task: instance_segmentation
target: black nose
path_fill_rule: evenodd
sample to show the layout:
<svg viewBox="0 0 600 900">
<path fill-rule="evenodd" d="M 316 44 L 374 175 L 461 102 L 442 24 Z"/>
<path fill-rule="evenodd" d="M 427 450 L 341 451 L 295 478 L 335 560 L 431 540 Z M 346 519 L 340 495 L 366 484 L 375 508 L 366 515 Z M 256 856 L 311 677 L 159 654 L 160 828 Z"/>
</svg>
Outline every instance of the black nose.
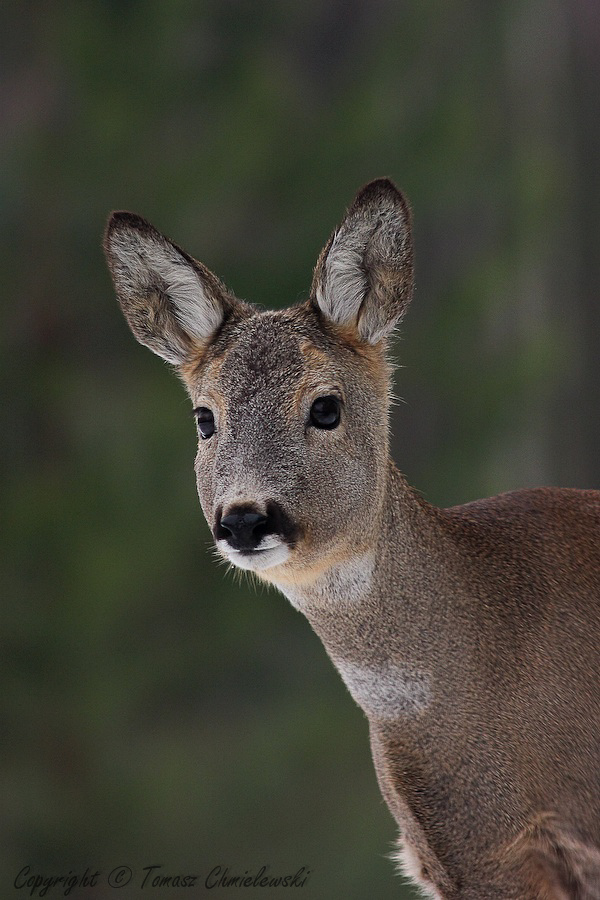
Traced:
<svg viewBox="0 0 600 900">
<path fill-rule="evenodd" d="M 269 520 L 267 516 L 256 512 L 252 507 L 235 507 L 225 516 L 218 520 L 215 529 L 215 538 L 220 539 L 225 539 L 233 549 L 244 551 L 254 550 L 263 538 L 270 530 L 268 524 Z"/>
</svg>

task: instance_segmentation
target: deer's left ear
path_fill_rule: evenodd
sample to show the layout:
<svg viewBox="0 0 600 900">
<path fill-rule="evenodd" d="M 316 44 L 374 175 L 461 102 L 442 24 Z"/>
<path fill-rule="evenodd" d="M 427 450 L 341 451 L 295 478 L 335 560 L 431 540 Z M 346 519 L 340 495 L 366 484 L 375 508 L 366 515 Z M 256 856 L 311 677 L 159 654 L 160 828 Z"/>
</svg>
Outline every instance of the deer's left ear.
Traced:
<svg viewBox="0 0 600 900">
<path fill-rule="evenodd" d="M 354 325 L 362 339 L 374 345 L 392 331 L 402 318 L 411 299 L 413 287 L 413 257 L 410 208 L 404 197 L 389 179 L 378 179 L 367 184 L 357 195 L 341 224 L 332 235 L 320 256 L 315 269 L 311 299 L 329 319 L 339 325 Z"/>
</svg>

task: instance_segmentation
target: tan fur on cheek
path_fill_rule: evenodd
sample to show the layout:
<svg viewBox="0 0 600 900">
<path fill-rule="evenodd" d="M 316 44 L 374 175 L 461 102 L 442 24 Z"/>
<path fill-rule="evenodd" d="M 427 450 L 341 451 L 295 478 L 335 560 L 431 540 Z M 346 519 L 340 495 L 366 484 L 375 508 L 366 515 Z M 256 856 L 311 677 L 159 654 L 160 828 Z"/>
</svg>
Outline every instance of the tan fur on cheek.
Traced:
<svg viewBox="0 0 600 900">
<path fill-rule="evenodd" d="M 330 327 L 342 345 L 350 349 L 355 357 L 355 362 L 359 366 L 362 377 L 369 381 L 377 394 L 388 395 L 392 373 L 392 369 L 386 355 L 386 349 L 383 343 L 373 345 L 363 340 L 353 326 L 332 325 Z"/>
<path fill-rule="evenodd" d="M 224 359 L 224 355 L 211 353 L 210 347 L 206 343 L 203 345 L 197 344 L 193 358 L 187 363 L 180 366 L 177 372 L 184 383 L 193 401 L 200 392 L 205 393 L 219 394 L 218 383 L 219 375 Z"/>
<path fill-rule="evenodd" d="M 313 584 L 328 572 L 347 563 L 359 555 L 366 552 L 369 545 L 365 544 L 339 545 L 327 553 L 310 552 L 306 547 L 300 546 L 294 550 L 289 560 L 283 566 L 276 566 L 259 573 L 261 578 L 279 587 L 285 592 L 285 588 L 304 587 Z"/>
</svg>

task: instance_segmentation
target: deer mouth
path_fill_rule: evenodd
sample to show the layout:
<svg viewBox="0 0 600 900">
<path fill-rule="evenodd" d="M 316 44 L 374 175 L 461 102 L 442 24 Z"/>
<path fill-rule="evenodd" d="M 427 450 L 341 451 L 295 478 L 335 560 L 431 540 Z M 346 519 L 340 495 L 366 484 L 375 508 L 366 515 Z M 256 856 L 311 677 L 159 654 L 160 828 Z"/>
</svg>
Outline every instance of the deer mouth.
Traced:
<svg viewBox="0 0 600 900">
<path fill-rule="evenodd" d="M 256 547 L 251 549 L 235 549 L 225 540 L 217 540 L 217 547 L 227 560 L 238 567 L 247 570 L 260 571 L 286 562 L 291 553 L 289 546 L 282 540 L 271 534 L 264 537 Z"/>
</svg>

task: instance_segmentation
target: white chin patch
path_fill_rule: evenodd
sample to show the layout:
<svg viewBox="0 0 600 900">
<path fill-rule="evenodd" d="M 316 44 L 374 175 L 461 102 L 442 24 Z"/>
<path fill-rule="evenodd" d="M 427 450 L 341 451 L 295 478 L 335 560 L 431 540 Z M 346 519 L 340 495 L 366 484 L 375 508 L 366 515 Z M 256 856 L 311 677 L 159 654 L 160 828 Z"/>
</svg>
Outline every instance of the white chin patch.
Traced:
<svg viewBox="0 0 600 900">
<path fill-rule="evenodd" d="M 233 549 L 226 540 L 218 540 L 217 546 L 221 553 L 233 564 L 242 569 L 256 571 L 264 570 L 281 564 L 287 561 L 291 554 L 289 547 L 280 540 L 272 535 L 268 535 L 263 538 L 255 550 L 251 551 L 242 551 Z"/>
</svg>

